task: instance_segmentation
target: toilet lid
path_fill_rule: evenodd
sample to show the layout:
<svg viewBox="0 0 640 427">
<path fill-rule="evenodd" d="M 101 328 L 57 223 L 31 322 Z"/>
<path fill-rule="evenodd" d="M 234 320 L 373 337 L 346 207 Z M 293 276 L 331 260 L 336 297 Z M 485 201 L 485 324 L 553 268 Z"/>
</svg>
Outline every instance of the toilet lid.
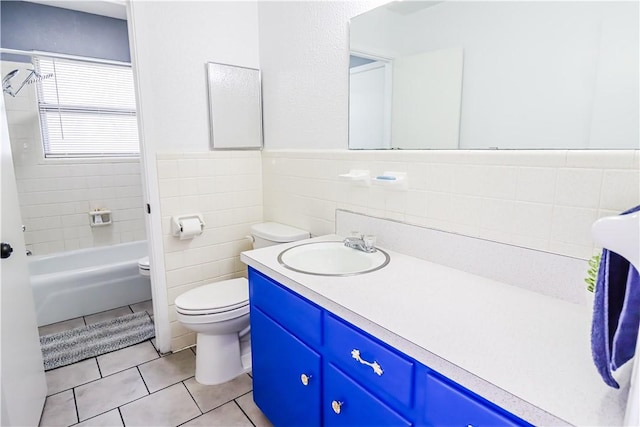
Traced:
<svg viewBox="0 0 640 427">
<path fill-rule="evenodd" d="M 139 258 L 138 264 L 140 268 L 149 269 L 150 267 L 149 257 L 148 256 L 140 259 Z"/>
<path fill-rule="evenodd" d="M 249 301 L 249 297 L 248 282 L 246 278 L 240 278 L 207 284 L 188 291 L 178 296 L 175 301 L 175 305 L 177 310 L 184 313 L 187 312 L 194 314 L 203 314 L 224 311 L 228 311 L 248 305 Z"/>
</svg>

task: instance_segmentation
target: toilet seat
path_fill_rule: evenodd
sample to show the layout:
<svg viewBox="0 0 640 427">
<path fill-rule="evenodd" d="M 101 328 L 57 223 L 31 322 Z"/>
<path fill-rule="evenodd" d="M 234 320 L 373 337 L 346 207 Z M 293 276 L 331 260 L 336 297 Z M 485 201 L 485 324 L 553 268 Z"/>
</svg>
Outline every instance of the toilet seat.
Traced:
<svg viewBox="0 0 640 427">
<path fill-rule="evenodd" d="M 182 315 L 191 316 L 200 316 L 213 315 L 226 313 L 228 314 L 220 317 L 231 318 L 236 310 L 235 316 L 240 316 L 248 313 L 249 299 L 248 282 L 246 278 L 239 278 L 203 285 L 188 291 L 178 296 L 175 301 L 176 311 Z"/>
</svg>

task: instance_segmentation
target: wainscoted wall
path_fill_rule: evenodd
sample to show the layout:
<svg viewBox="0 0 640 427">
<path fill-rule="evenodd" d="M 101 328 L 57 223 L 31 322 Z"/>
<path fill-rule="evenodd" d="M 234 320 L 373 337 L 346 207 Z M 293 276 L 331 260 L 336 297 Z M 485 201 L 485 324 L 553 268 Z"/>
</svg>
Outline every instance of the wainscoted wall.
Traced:
<svg viewBox="0 0 640 427">
<path fill-rule="evenodd" d="M 15 98 L 4 94 L 22 219 L 26 227 L 25 240 L 27 249 L 38 255 L 63 251 L 146 239 L 139 160 L 103 159 L 44 159 L 41 144 L 39 119 L 34 85 L 26 85 Z M 90 228 L 88 211 L 102 207 L 112 211 L 113 225 Z M 2 75 L 16 68 L 24 68 L 24 64 L 2 61 Z"/>
<path fill-rule="evenodd" d="M 323 150 L 264 150 L 263 156 L 264 219 L 282 222 L 305 229 L 316 235 L 334 232 L 335 209 L 339 208 L 457 233 L 585 259 L 589 258 L 594 250 L 590 232 L 591 225 L 599 217 L 617 214 L 640 203 L 640 150 L 592 151 L 541 150 L 537 151 L 371 151 Z M 409 187 L 408 191 L 393 191 L 381 186 L 362 187 L 339 179 L 337 175 L 346 173 L 351 169 L 368 169 L 374 177 L 386 171 L 408 172 Z"/>
<path fill-rule="evenodd" d="M 177 322 L 174 302 L 176 297 L 189 289 L 216 281 L 246 276 L 246 266 L 239 259 L 240 252 L 251 248 L 251 242 L 244 237 L 249 235 L 251 225 L 262 221 L 262 172 L 260 151 L 214 151 L 212 152 L 157 153 L 157 163 L 163 236 L 164 256 L 172 351 L 195 344 L 195 335 Z M 190 240 L 181 240 L 171 235 L 171 216 L 191 213 L 202 213 L 206 226 L 202 235 Z"/>
</svg>

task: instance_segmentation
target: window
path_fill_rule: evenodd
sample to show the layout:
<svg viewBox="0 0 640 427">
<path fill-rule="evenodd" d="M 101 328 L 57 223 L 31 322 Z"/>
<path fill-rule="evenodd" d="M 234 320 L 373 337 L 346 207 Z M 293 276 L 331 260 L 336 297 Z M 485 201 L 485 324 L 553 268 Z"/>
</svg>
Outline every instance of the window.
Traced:
<svg viewBox="0 0 640 427">
<path fill-rule="evenodd" d="M 45 158 L 94 157 L 133 157 L 139 155 L 139 146 L 132 69 L 126 66 L 48 58 L 37 58 L 35 63 L 38 71 L 42 76 L 52 73 L 52 77 L 41 80 L 37 85 L 38 101 Z"/>
</svg>

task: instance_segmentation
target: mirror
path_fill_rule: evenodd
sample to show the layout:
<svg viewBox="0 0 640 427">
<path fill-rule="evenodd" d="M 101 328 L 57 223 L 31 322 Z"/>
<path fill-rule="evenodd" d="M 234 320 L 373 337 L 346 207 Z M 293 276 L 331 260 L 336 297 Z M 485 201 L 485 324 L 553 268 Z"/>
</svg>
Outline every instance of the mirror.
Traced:
<svg viewBox="0 0 640 427">
<path fill-rule="evenodd" d="M 639 6 L 637 2 L 577 1 L 567 2 L 399 1 L 384 5 L 352 19 L 350 29 L 349 149 L 639 149 Z"/>
<path fill-rule="evenodd" d="M 210 134 L 212 149 L 261 149 L 263 140 L 262 119 L 261 83 L 260 71 L 256 69 L 209 62 L 206 66 L 207 74 L 210 121 Z"/>
</svg>

